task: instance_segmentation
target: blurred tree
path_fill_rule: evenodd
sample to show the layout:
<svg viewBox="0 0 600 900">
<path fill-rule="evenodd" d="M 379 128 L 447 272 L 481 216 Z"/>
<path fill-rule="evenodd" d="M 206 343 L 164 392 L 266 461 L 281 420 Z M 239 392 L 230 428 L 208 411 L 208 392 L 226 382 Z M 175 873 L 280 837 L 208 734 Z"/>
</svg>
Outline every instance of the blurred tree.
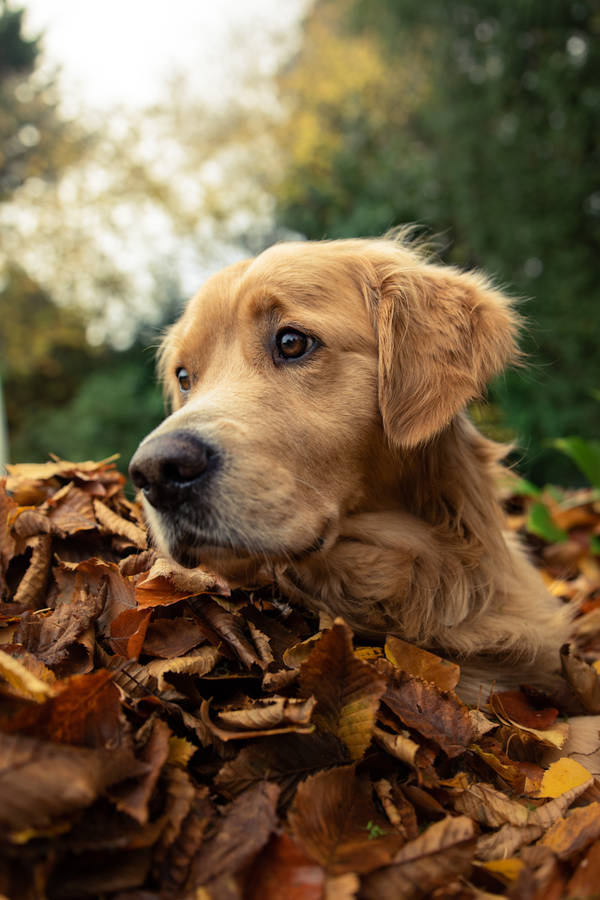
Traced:
<svg viewBox="0 0 600 900">
<path fill-rule="evenodd" d="M 527 298 L 529 372 L 508 375 L 492 392 L 528 451 L 525 469 L 538 480 L 575 476 L 545 445 L 546 440 L 561 434 L 597 435 L 600 424 L 591 393 L 600 383 L 599 330 L 596 298 L 600 255 L 600 115 L 600 9 L 592 0 L 505 3 L 501 0 L 454 3 L 435 0 L 318 0 L 306 22 L 303 45 L 291 68 L 282 76 L 281 91 L 291 110 L 287 140 L 281 142 L 289 164 L 278 190 L 280 221 L 315 238 L 379 233 L 402 221 L 416 221 L 449 236 L 449 261 L 486 268 L 512 291 Z M 338 80 L 338 116 L 323 101 L 319 77 L 328 67 Z M 313 119 L 312 168 L 303 163 L 301 109 L 310 109 Z M 364 66 L 356 49 L 369 47 L 371 81 L 368 90 L 355 84 Z"/>
</svg>

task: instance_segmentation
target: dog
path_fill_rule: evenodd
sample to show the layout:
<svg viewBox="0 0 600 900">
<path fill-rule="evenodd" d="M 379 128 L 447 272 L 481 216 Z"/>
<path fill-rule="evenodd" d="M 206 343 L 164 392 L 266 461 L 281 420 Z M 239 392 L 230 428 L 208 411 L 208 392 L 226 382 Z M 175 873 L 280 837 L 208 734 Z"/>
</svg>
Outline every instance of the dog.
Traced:
<svg viewBox="0 0 600 900">
<path fill-rule="evenodd" d="M 174 412 L 142 441 L 130 464 L 131 481 L 141 490 L 146 515 L 159 552 L 187 567 L 206 566 L 239 587 L 276 582 L 291 600 L 344 619 L 358 633 L 369 636 L 391 633 L 461 662 L 465 693 L 475 696 L 481 682 L 551 684 L 559 665 L 559 648 L 570 636 L 572 611 L 549 593 L 514 535 L 507 532 L 497 490 L 505 449 L 481 435 L 467 418 L 466 405 L 484 392 L 487 382 L 519 357 L 517 339 L 521 320 L 512 301 L 482 274 L 439 264 L 403 237 L 281 243 L 210 278 L 168 332 L 160 352 L 160 370 Z"/>
</svg>

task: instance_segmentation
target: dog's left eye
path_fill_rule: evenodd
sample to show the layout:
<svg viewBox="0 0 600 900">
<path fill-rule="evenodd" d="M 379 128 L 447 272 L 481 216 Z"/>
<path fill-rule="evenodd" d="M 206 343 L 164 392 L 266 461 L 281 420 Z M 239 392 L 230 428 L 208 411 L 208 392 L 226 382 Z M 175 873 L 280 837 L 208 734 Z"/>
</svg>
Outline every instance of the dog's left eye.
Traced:
<svg viewBox="0 0 600 900">
<path fill-rule="evenodd" d="M 296 329 L 290 328 L 283 328 L 277 333 L 276 340 L 276 350 L 275 359 L 281 361 L 299 359 L 307 354 L 315 346 L 316 342 L 314 338 Z"/>
<path fill-rule="evenodd" d="M 191 388 L 191 378 L 187 370 L 183 367 L 179 367 L 176 371 L 176 375 L 181 393 L 188 393 Z"/>
</svg>

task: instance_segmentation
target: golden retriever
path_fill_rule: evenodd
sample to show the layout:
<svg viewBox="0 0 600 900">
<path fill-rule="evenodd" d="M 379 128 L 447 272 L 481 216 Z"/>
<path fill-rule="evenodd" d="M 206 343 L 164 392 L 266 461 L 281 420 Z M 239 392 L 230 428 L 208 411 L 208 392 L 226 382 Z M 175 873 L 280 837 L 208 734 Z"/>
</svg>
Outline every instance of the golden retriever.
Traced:
<svg viewBox="0 0 600 900">
<path fill-rule="evenodd" d="M 518 356 L 516 341 L 519 320 L 510 300 L 483 275 L 433 263 L 402 238 L 286 243 L 269 248 L 255 259 L 236 263 L 208 280 L 166 336 L 159 365 L 175 411 L 142 442 L 130 465 L 131 479 L 142 491 L 146 513 L 159 550 L 185 566 L 207 566 L 239 586 L 277 581 L 287 596 L 315 609 L 341 615 L 357 632 L 368 635 L 389 632 L 457 659 L 471 671 L 512 683 L 522 680 L 545 684 L 559 665 L 558 647 L 569 637 L 571 612 L 549 593 L 512 534 L 507 534 L 496 490 L 503 448 L 480 435 L 468 419 L 464 407 L 482 393 L 488 380 Z"/>
</svg>

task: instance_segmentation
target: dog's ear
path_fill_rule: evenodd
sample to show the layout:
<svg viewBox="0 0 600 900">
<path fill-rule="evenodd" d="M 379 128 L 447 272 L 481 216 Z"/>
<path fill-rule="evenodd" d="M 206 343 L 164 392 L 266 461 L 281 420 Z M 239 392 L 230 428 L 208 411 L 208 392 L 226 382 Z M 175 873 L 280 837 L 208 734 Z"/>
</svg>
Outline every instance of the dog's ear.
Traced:
<svg viewBox="0 0 600 900">
<path fill-rule="evenodd" d="M 410 447 L 426 441 L 443 429 L 468 402 L 481 395 L 487 382 L 504 368 L 509 361 L 518 357 L 516 342 L 519 319 L 509 300 L 480 273 L 465 273 L 455 268 L 430 264 L 420 260 L 405 248 L 394 248 L 383 260 L 381 255 L 376 264 L 376 285 L 371 288 L 368 302 L 378 341 L 379 363 L 378 387 L 379 403 L 385 431 L 392 445 Z"/>
</svg>

